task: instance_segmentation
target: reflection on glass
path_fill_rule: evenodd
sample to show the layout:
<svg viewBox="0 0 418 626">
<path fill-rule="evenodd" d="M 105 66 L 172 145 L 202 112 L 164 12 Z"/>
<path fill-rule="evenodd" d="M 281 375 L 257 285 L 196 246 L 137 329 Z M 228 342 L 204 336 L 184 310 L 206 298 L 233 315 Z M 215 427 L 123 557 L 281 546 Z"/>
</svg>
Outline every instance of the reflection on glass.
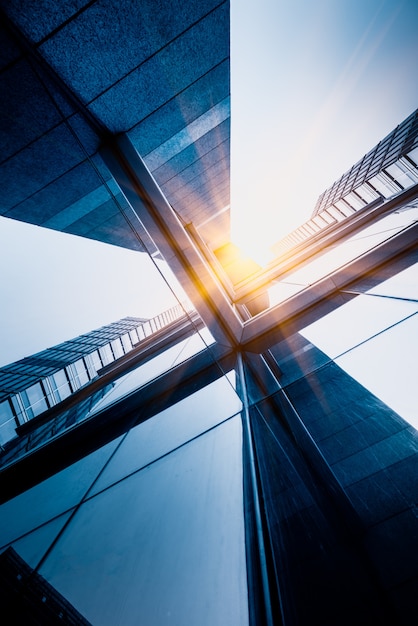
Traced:
<svg viewBox="0 0 418 626">
<path fill-rule="evenodd" d="M 51 383 L 56 401 L 58 402 L 64 399 L 70 395 L 71 391 L 69 383 L 66 375 L 65 370 L 60 370 L 54 374 L 51 378 Z"/>
<path fill-rule="evenodd" d="M 127 333 L 121 337 L 121 340 L 123 347 L 125 353 L 130 352 L 128 351 L 132 350 L 132 345 L 129 334 Z"/>
<path fill-rule="evenodd" d="M 27 533 L 77 505 L 112 453 L 119 440 L 115 440 L 51 477 L 5 503 L 0 506 L 0 548 L 20 538 Z"/>
<path fill-rule="evenodd" d="M 91 415 L 116 401 L 120 398 L 131 392 L 180 363 L 202 350 L 208 345 L 213 342 L 213 338 L 208 330 L 204 329 L 199 333 L 197 333 L 163 352 L 147 362 L 139 366 L 133 371 L 123 376 L 117 380 L 115 386 L 108 393 L 94 408 L 90 414 Z"/>
<path fill-rule="evenodd" d="M 124 352 L 122 346 L 121 340 L 119 338 L 117 339 L 112 341 L 111 344 L 112 349 L 115 359 L 119 358 L 119 357 L 123 356 Z"/>
<path fill-rule="evenodd" d="M 413 316 L 392 327 L 352 350 L 336 360 L 338 365 L 418 430 L 418 419 L 416 394 L 418 339 L 418 313 Z"/>
<path fill-rule="evenodd" d="M 316 258 L 301 268 L 288 274 L 285 279 L 279 281 L 269 290 L 270 304 L 272 306 L 284 301 L 289 297 L 309 286 L 340 268 L 376 246 L 389 239 L 405 228 L 418 221 L 418 207 L 410 205 L 399 212 L 395 212 L 385 217 Z"/>
<path fill-rule="evenodd" d="M 81 387 L 89 381 L 89 379 L 83 359 L 81 359 L 72 364 L 75 370 L 75 377 L 79 386 Z"/>
<path fill-rule="evenodd" d="M 416 292 L 418 264 L 399 273 L 371 290 L 340 307 L 304 329 L 301 334 L 329 356 L 334 359 L 339 366 L 362 385 L 414 426 L 418 428 L 418 417 L 416 409 L 416 355 L 418 351 L 418 302 L 412 298 L 411 285 Z M 385 294 L 381 298 L 378 293 Z"/>
<path fill-rule="evenodd" d="M 240 418 L 236 417 L 155 463 L 146 469 L 128 477 L 82 504 L 39 572 L 82 613 L 94 624 L 109 626 L 120 624 L 126 626 L 176 624 L 246 626 L 248 619 L 247 589 L 243 513 L 242 464 L 241 453 L 242 443 Z"/>
<path fill-rule="evenodd" d="M 27 389 L 21 393 L 21 395 L 28 418 L 31 419 L 46 410 L 47 410 L 48 406 L 43 389 L 40 382 Z"/>
<path fill-rule="evenodd" d="M 100 490 L 124 476 L 144 466 L 239 412 L 243 406 L 235 390 L 235 372 L 230 372 L 227 376 L 223 376 L 219 379 L 132 429 L 124 439 L 121 445 L 94 487 L 94 491 Z"/>
<path fill-rule="evenodd" d="M 389 279 L 370 289 L 368 293 L 376 295 L 390 296 L 394 298 L 401 298 L 418 301 L 418 262 Z"/>
<path fill-rule="evenodd" d="M 99 348 L 99 351 L 100 357 L 104 366 L 110 363 L 114 360 L 112 351 L 111 350 L 109 345 L 108 344 L 104 346 Z"/>
<path fill-rule="evenodd" d="M 360 295 L 321 319 L 302 330 L 301 334 L 322 350 L 331 358 L 335 358 L 359 344 L 365 341 L 418 311 L 418 303 L 386 298 L 372 297 L 365 295 Z"/>
<path fill-rule="evenodd" d="M 8 400 L 0 403 L 0 446 L 15 436 L 16 434 L 15 430 L 16 426 L 15 420 L 12 409 Z"/>
<path fill-rule="evenodd" d="M 139 340 L 138 332 L 137 329 L 134 329 L 129 332 L 130 338 L 132 342 L 132 345 L 135 345 Z"/>
<path fill-rule="evenodd" d="M 71 514 L 70 511 L 58 517 L 42 524 L 36 529 L 11 544 L 18 554 L 27 562 L 30 567 L 35 568 L 59 533 Z"/>
</svg>

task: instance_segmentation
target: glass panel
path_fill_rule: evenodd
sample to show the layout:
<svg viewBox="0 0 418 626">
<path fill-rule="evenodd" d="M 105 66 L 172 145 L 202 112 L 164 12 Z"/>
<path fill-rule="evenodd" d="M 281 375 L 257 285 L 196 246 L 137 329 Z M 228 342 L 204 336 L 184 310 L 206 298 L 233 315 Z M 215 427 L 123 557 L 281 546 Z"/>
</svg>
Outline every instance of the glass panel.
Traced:
<svg viewBox="0 0 418 626">
<path fill-rule="evenodd" d="M 418 339 L 418 314 L 415 315 L 367 341 L 336 360 L 339 366 L 392 409 L 416 428 L 418 428 L 418 421 L 416 395 Z"/>
<path fill-rule="evenodd" d="M 335 207 L 331 205 L 327 210 L 331 215 L 335 217 L 336 220 L 341 221 L 344 219 L 344 215 L 342 215 L 341 211 L 340 211 Z"/>
<path fill-rule="evenodd" d="M 327 222 L 322 215 L 323 214 L 319 214 L 312 218 L 312 222 L 316 223 L 320 228 L 323 228 L 327 226 Z"/>
<path fill-rule="evenodd" d="M 385 298 L 374 297 L 366 295 L 360 295 L 302 330 L 301 334 L 315 345 L 325 352 L 329 357 L 334 358 L 371 337 L 381 332 L 418 311 L 418 302 L 411 302 Z"/>
<path fill-rule="evenodd" d="M 18 424 L 23 424 L 26 420 L 27 422 L 27 417 L 23 406 L 23 402 L 21 397 L 20 394 L 16 394 L 16 395 L 9 398 L 11 402 L 14 411 L 17 417 Z"/>
<path fill-rule="evenodd" d="M 417 264 L 401 272 L 369 291 L 365 295 L 361 295 L 304 329 L 301 334 L 329 356 L 335 359 L 336 363 L 353 378 L 414 426 L 418 426 L 415 392 L 416 364 L 416 355 L 418 348 L 418 302 L 411 297 L 416 293 Z M 379 298 L 378 293 L 386 294 Z"/>
<path fill-rule="evenodd" d="M 272 287 L 268 289 L 270 307 L 280 302 L 284 301 L 297 293 L 302 290 L 306 286 L 303 284 L 292 283 L 285 281 L 278 282 Z"/>
<path fill-rule="evenodd" d="M 81 359 L 72 364 L 75 369 L 76 373 L 76 377 L 78 384 L 80 387 L 87 383 L 89 379 L 84 361 Z"/>
<path fill-rule="evenodd" d="M 155 332 L 155 324 L 152 318 L 150 321 L 146 322 L 143 326 L 145 334 L 146 338 L 147 337 Z"/>
<path fill-rule="evenodd" d="M 364 183 L 359 187 L 355 189 L 356 193 L 360 195 L 367 203 L 371 203 L 379 197 L 379 194 L 375 191 L 366 183 Z"/>
<path fill-rule="evenodd" d="M 285 387 L 296 380 L 321 367 L 331 359 L 318 349 L 315 349 L 313 345 L 299 333 L 296 333 L 287 337 L 269 348 L 271 353 L 279 367 L 277 372 L 277 376 L 281 386 Z"/>
<path fill-rule="evenodd" d="M 369 183 L 386 198 L 388 198 L 397 193 L 401 190 L 391 179 L 382 172 L 373 177 L 368 180 Z"/>
<path fill-rule="evenodd" d="M 14 416 L 12 409 L 8 400 L 0 403 L 0 446 L 11 439 L 16 436 L 15 427 L 16 429 L 16 424 Z"/>
<path fill-rule="evenodd" d="M 288 297 L 319 280 L 383 242 L 387 240 L 405 228 L 413 224 L 418 218 L 418 207 L 411 204 L 399 212 L 395 212 L 388 215 L 336 247 L 331 249 L 296 271 L 288 275 L 286 279 L 276 284 L 274 288 L 269 290 L 270 302 L 271 306 L 283 301 Z M 284 285 L 299 285 L 293 291 Z"/>
<path fill-rule="evenodd" d="M 111 350 L 109 345 L 106 345 L 100 348 L 99 349 L 99 353 L 102 360 L 104 366 L 114 361 L 113 354 Z"/>
<path fill-rule="evenodd" d="M 403 298 L 418 301 L 418 262 L 369 290 L 368 293 L 378 295 L 390 296 L 394 298 Z"/>
<path fill-rule="evenodd" d="M 132 350 L 132 345 L 129 334 L 127 333 L 121 337 L 121 341 L 124 349 L 125 354 L 126 353 Z"/>
<path fill-rule="evenodd" d="M 348 216 L 354 213 L 354 209 L 350 206 L 343 200 L 342 199 L 335 202 L 334 203 L 335 206 L 346 216 Z"/>
<path fill-rule="evenodd" d="M 92 415 L 98 411 L 111 404 L 132 391 L 136 389 L 190 357 L 206 348 L 205 339 L 209 341 L 212 337 L 209 332 L 202 332 L 182 341 L 145 363 L 141 365 L 133 371 L 118 379 L 115 383 L 115 385 L 109 392 L 94 408 L 90 415 Z"/>
<path fill-rule="evenodd" d="M 70 511 L 50 521 L 43 524 L 35 530 L 29 533 L 11 544 L 18 554 L 28 563 L 30 567 L 35 568 L 66 522 L 71 515 Z"/>
<path fill-rule="evenodd" d="M 115 440 L 69 467 L 44 481 L 0 506 L 0 547 L 18 539 L 23 535 L 73 507 L 80 501 L 112 453 L 119 441 Z"/>
<path fill-rule="evenodd" d="M 228 376 L 223 377 L 134 428 L 128 434 L 94 487 L 94 492 L 147 464 L 216 425 L 240 411 L 243 406 L 234 389 L 235 375 L 232 371 Z"/>
<path fill-rule="evenodd" d="M 89 357 L 90 358 L 96 373 L 103 367 L 101 359 L 98 351 L 96 350 L 90 354 Z"/>
<path fill-rule="evenodd" d="M 61 370 L 55 373 L 51 378 L 51 383 L 57 403 L 70 395 L 71 391 L 69 383 L 66 375 L 65 370 Z"/>
<path fill-rule="evenodd" d="M 358 210 L 364 207 L 365 203 L 361 198 L 357 197 L 354 193 L 351 192 L 344 197 L 344 198 L 354 209 Z"/>
<path fill-rule="evenodd" d="M 115 359 L 117 359 L 124 355 L 121 342 L 119 338 L 117 339 L 112 341 L 111 344 L 113 352 Z"/>
<path fill-rule="evenodd" d="M 319 231 L 321 227 L 317 222 L 319 221 L 317 219 L 316 221 L 312 219 L 305 223 L 305 225 L 307 228 L 311 228 L 314 233 L 315 231 L 315 233 Z"/>
<path fill-rule="evenodd" d="M 93 624 L 123 624 L 127 626 L 169 624 L 183 624 L 245 626 L 248 622 L 247 588 L 243 514 L 242 466 L 241 451 L 242 443 L 240 417 L 231 420 L 143 470 L 130 476 L 83 504 L 76 514 L 39 572 Z"/>
<path fill-rule="evenodd" d="M 132 343 L 134 346 L 139 340 L 138 333 L 136 329 L 129 332 L 130 335 Z"/>
<path fill-rule="evenodd" d="M 335 218 L 333 218 L 328 209 L 327 211 L 323 211 L 318 215 L 328 224 L 334 224 L 335 222 Z"/>
<path fill-rule="evenodd" d="M 395 163 L 385 168 L 388 173 L 397 181 L 398 181 L 403 188 L 406 189 L 413 185 L 413 184 L 417 182 L 418 178 L 417 176 L 413 176 L 412 172 L 408 172 L 406 168 L 402 167 L 402 163 Z"/>
<path fill-rule="evenodd" d="M 418 166 L 418 146 L 415 148 L 407 154 L 408 158 L 409 158 L 413 161 L 416 166 Z"/>
<path fill-rule="evenodd" d="M 47 410 L 48 406 L 44 393 L 43 389 L 40 383 L 37 383 L 20 393 L 29 419 L 34 417 Z"/>
</svg>

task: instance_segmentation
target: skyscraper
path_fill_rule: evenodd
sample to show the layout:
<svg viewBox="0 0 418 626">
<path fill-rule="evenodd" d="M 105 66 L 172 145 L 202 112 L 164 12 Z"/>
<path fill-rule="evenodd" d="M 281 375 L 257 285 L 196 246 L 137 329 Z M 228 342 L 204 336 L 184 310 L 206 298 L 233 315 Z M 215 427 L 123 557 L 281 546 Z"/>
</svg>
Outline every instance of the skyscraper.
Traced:
<svg viewBox="0 0 418 626">
<path fill-rule="evenodd" d="M 119 4 L 96 2 L 42 14 L 20 12 L 6 2 L 8 55 L 2 74 L 11 108 L 21 105 L 25 135 L 9 128 L 9 155 L 0 171 L 4 178 L 4 215 L 137 249 L 166 260 L 193 305 L 113 363 L 71 397 L 21 425 L 0 459 L 0 546 L 10 547 L 93 624 L 280 624 L 289 625 L 415 624 L 417 613 L 417 425 L 414 395 L 417 306 L 415 283 L 418 198 L 415 113 L 386 140 L 368 154 L 321 197 L 316 214 L 279 251 L 276 260 L 263 269 L 232 254 L 229 239 L 229 106 L 228 3 L 190 2 L 186 12 L 169 3 L 158 12 L 147 2 L 119 13 Z M 16 176 L 30 164 L 34 165 L 16 186 Z M 32 106 L 21 96 L 29 84 Z"/>
<path fill-rule="evenodd" d="M 124 354 L 131 351 L 137 342 L 145 336 L 145 330 L 149 324 L 146 319 L 126 318 L 115 322 L 16 362 L 0 368 L 0 388 L 1 442 L 3 443 L 14 436 L 16 427 L 37 416 L 66 398 L 96 377 L 99 370 Z"/>
</svg>

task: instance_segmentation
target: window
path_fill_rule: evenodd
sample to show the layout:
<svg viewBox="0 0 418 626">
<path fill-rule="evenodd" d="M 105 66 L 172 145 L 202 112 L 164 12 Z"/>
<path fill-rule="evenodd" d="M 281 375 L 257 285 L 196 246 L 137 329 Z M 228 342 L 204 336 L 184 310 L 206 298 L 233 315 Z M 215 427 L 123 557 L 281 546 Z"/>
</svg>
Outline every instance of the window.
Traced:
<svg viewBox="0 0 418 626">
<path fill-rule="evenodd" d="M 13 410 L 8 400 L 0 403 L 0 445 L 2 445 L 7 441 L 13 438 L 16 434 L 15 430 L 16 426 L 16 422 Z"/>
<path fill-rule="evenodd" d="M 68 378 L 65 370 L 60 370 L 54 374 L 50 378 L 51 384 L 56 402 L 59 402 L 67 397 L 71 394 L 71 391 Z"/>
<path fill-rule="evenodd" d="M 44 389 L 42 383 L 37 383 L 27 389 L 21 393 L 21 395 L 26 413 L 28 418 L 31 419 L 36 416 L 45 411 L 49 408 Z"/>
</svg>

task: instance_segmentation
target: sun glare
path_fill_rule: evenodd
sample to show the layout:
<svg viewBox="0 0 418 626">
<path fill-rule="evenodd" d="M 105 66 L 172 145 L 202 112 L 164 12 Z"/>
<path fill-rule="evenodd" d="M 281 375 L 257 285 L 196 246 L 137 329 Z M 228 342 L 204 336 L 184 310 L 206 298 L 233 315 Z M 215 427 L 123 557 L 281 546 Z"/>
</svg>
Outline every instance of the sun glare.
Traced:
<svg viewBox="0 0 418 626">
<path fill-rule="evenodd" d="M 270 257 L 270 248 L 294 229 L 310 219 L 319 195 L 345 172 L 416 106 L 416 86 L 414 81 L 401 81 L 409 70 L 413 76 L 412 29 L 398 18 L 407 19 L 398 3 L 369 2 L 362 13 L 349 3 L 342 3 L 340 9 L 330 12 L 331 3 L 302 2 L 298 12 L 291 3 L 279 3 L 275 0 L 231 0 L 231 240 L 263 266 Z M 375 95 L 387 84 L 393 85 L 391 106 L 376 108 Z M 405 74 L 398 72 L 405 62 L 407 69 Z"/>
<path fill-rule="evenodd" d="M 294 146 L 295 133 L 290 120 L 286 118 L 282 90 L 276 75 L 272 77 L 271 70 L 277 63 L 279 55 L 276 32 L 272 26 L 278 19 L 277 10 L 268 0 L 263 0 L 265 11 L 249 2 L 231 2 L 231 223 L 231 241 L 261 266 L 265 266 L 274 256 L 271 247 L 287 234 L 306 220 L 313 208 L 311 199 L 307 203 L 300 195 L 309 191 L 306 185 L 300 190 L 300 146 Z M 295 189 L 297 189 L 298 203 L 295 207 Z M 248 45 L 249 41 L 256 41 L 257 45 Z"/>
</svg>

